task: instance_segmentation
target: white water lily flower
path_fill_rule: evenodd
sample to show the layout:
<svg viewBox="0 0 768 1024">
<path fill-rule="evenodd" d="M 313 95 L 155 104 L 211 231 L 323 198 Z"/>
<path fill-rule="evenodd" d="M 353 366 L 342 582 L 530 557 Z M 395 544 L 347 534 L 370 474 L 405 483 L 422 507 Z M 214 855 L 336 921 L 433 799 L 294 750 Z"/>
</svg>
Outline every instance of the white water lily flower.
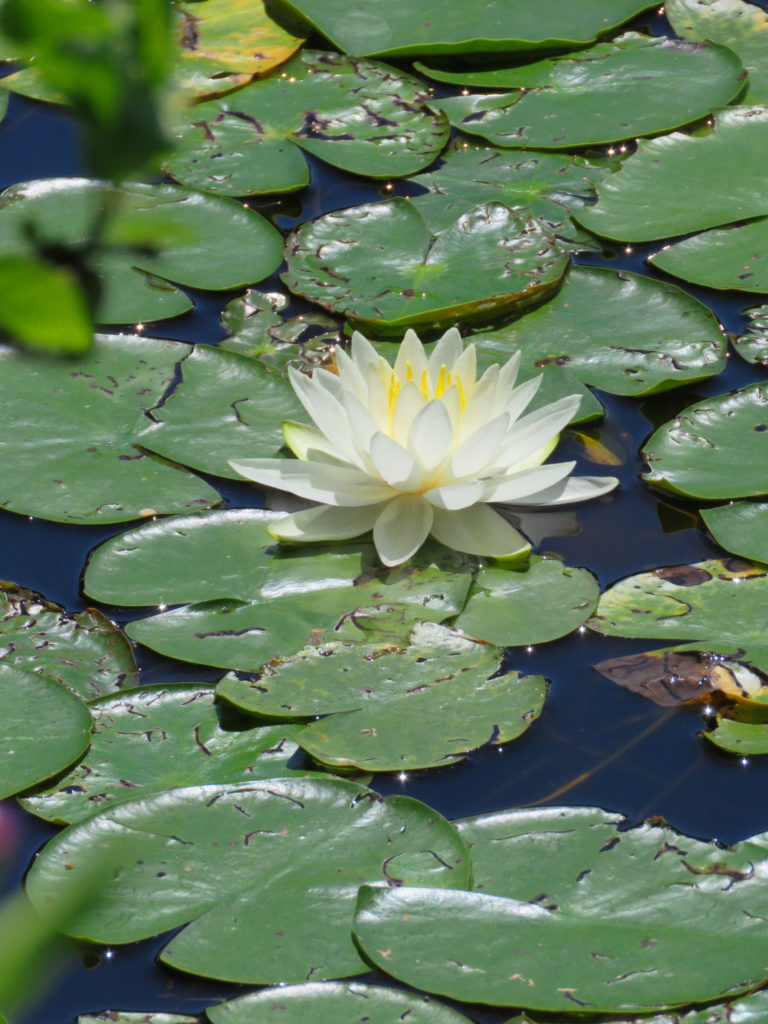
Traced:
<svg viewBox="0 0 768 1024">
<path fill-rule="evenodd" d="M 428 358 L 415 332 L 407 331 L 393 368 L 359 332 L 352 335 L 351 353 L 336 349 L 337 373 L 315 368 L 311 377 L 290 368 L 291 385 L 316 426 L 283 423 L 284 438 L 297 459 L 243 459 L 229 463 L 239 474 L 262 485 L 287 491 L 320 504 L 285 517 L 272 526 L 269 533 L 284 542 L 344 540 L 371 530 L 380 561 L 391 567 L 411 558 L 430 534 L 444 545 L 471 554 L 498 557 L 519 557 L 531 549 L 526 539 L 488 503 L 533 507 L 552 506 L 595 498 L 612 490 L 619 482 L 614 477 L 569 477 L 575 462 L 543 464 L 558 442 L 559 434 L 577 411 L 581 396 L 573 395 L 522 416 L 538 388 L 540 376 L 515 386 L 520 360 L 519 351 L 501 368 L 495 363 L 477 381 L 475 345 L 463 347 L 459 331 L 452 327 L 440 339 Z"/>
</svg>

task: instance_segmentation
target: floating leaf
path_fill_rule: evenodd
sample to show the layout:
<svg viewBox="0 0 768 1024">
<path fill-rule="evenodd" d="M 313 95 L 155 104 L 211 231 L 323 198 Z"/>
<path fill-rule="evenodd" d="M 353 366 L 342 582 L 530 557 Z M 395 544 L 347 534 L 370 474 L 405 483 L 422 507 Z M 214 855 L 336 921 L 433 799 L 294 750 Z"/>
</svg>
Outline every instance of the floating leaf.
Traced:
<svg viewBox="0 0 768 1024">
<path fill-rule="evenodd" d="M 768 493 L 768 384 L 755 384 L 699 402 L 685 409 L 673 420 L 656 430 L 642 450 L 650 468 L 643 478 L 658 488 L 702 499 L 711 499 L 759 496 Z"/>
<path fill-rule="evenodd" d="M 130 646 L 122 632 L 101 613 L 93 609 L 74 614 L 65 612 L 60 606 L 47 601 L 34 592 L 8 582 L 0 581 L 0 659 L 4 663 L 51 678 L 87 700 L 113 692 L 136 681 L 138 673 Z"/>
<path fill-rule="evenodd" d="M 647 241 L 700 230 L 745 218 L 768 214 L 768 166 L 761 156 L 768 146 L 768 109 L 761 107 L 738 107 L 719 111 L 714 118 L 714 131 L 701 137 L 675 133 L 649 141 L 641 141 L 635 154 L 629 156 L 617 173 L 606 178 L 598 187 L 598 204 L 573 214 L 579 223 L 598 235 L 629 241 Z"/>
<path fill-rule="evenodd" d="M 147 423 L 145 411 L 160 402 L 173 381 L 177 364 L 191 353 L 190 347 L 181 343 L 128 336 L 97 336 L 91 355 L 75 364 L 47 361 L 9 350 L 1 351 L 0 397 L 5 413 L 1 435 L 5 471 L 0 488 L 0 508 L 57 521 L 80 523 L 111 523 L 157 513 L 178 512 L 219 502 L 219 494 L 188 471 L 175 467 L 137 447 L 139 435 Z"/>
<path fill-rule="evenodd" d="M 2 768 L 0 772 L 0 800 L 42 781 L 67 768 L 83 754 L 90 741 L 91 716 L 83 701 L 51 678 L 23 670 L 15 665 L 4 663 L 0 665 L 0 742 L 3 752 Z"/>
<path fill-rule="evenodd" d="M 93 554 L 86 571 L 85 589 L 99 600 L 120 605 L 189 604 L 130 624 L 127 631 L 132 638 L 175 658 L 256 672 L 268 658 L 292 655 L 308 644 L 334 638 L 336 630 L 346 623 L 356 633 L 356 615 L 369 616 L 381 608 L 398 610 L 402 618 L 401 635 L 416 620 L 442 621 L 459 613 L 471 581 L 471 566 L 463 556 L 429 546 L 407 565 L 388 571 L 376 566 L 371 543 L 279 549 L 266 530 L 279 515 L 257 510 L 235 510 L 211 515 L 178 517 L 127 533 L 104 544 Z"/>
<path fill-rule="evenodd" d="M 654 5 L 643 0 L 582 0 L 576 6 L 568 0 L 544 0 L 534 5 L 522 0 L 507 0 L 500 10 L 496 0 L 482 0 L 473 6 L 470 20 L 463 0 L 432 1 L 420 7 L 416 15 L 408 2 L 393 3 L 389 0 L 369 0 L 365 7 L 350 9 L 347 0 L 276 0 L 275 11 L 305 21 L 343 51 L 368 56 L 408 56 L 417 54 L 551 51 L 555 49 L 571 49 L 586 44 Z"/>
<path fill-rule="evenodd" d="M 487 743 L 502 744 L 519 736 L 540 714 L 546 692 L 546 682 L 540 677 L 523 677 L 516 671 L 501 672 L 502 650 L 475 643 L 439 625 L 425 623 L 417 626 L 406 645 L 397 646 L 388 641 L 355 643 L 335 641 L 305 648 L 289 659 L 268 661 L 258 678 L 251 680 L 227 676 L 218 684 L 217 694 L 243 709 L 275 720 L 324 715 L 319 721 L 291 729 L 289 734 L 316 759 L 331 766 L 355 766 L 374 771 L 405 770 L 436 767 L 461 760 L 467 752 Z"/>
<path fill-rule="evenodd" d="M 766 836 L 757 836 L 729 849 L 683 837 L 671 829 L 647 825 L 620 832 L 613 817 L 589 808 L 536 808 L 481 817 L 462 823 L 462 833 L 472 847 L 474 883 L 482 892 L 363 886 L 358 901 L 353 934 L 374 964 L 407 984 L 461 1000 L 494 1005 L 515 1005 L 548 1012 L 589 1013 L 647 1012 L 685 1003 L 722 999 L 763 983 L 766 948 L 764 917 L 768 910 L 763 874 L 768 869 Z"/>
<path fill-rule="evenodd" d="M 160 455 L 203 472 L 235 479 L 243 479 L 229 465 L 231 459 L 275 455 L 284 443 L 281 428 L 283 419 L 305 418 L 305 414 L 284 373 L 256 360 L 208 346 L 198 345 L 180 366 L 181 378 L 167 401 L 152 413 L 152 420 L 137 438 L 136 443 Z"/>
<path fill-rule="evenodd" d="M 196 288 L 224 290 L 259 281 L 274 271 L 282 259 L 280 234 L 259 214 L 230 200 L 189 191 L 174 185 L 129 184 L 119 190 L 88 179 L 60 178 L 21 183 L 5 190 L 0 199 L 0 243 L 5 256 L 30 257 L 38 246 L 55 249 L 68 248 L 80 257 L 100 290 L 94 318 L 101 323 L 128 323 L 172 317 L 193 307 L 193 302 L 168 281 Z M 89 236 L 107 205 L 111 212 L 98 248 L 90 249 Z"/>
<path fill-rule="evenodd" d="M 281 276 L 289 289 L 331 310 L 346 315 L 352 326 L 382 334 L 402 334 L 405 327 L 441 328 L 460 321 L 465 324 L 520 310 L 555 290 L 565 270 L 568 257 L 534 220 L 524 218 L 499 202 L 483 204 L 460 216 L 450 227 L 433 237 L 419 212 L 407 199 L 399 199 L 364 205 L 326 215 L 301 227 L 287 242 L 288 271 Z"/>
<path fill-rule="evenodd" d="M 206 1012 L 212 1024 L 266 1024 L 278 1019 L 284 1024 L 307 1024 L 307 1021 L 331 1020 L 336 1024 L 360 1024 L 362 1011 L 366 1024 L 392 1024 L 396 1021 L 406 1021 L 410 1024 L 469 1024 L 469 1020 L 455 1010 L 418 994 L 394 988 L 351 982 L 327 982 L 284 986 L 246 994 L 208 1008 Z"/>
<path fill-rule="evenodd" d="M 765 707 L 758 711 L 751 707 L 747 708 L 737 705 L 725 709 L 716 715 L 715 729 L 703 731 L 700 735 L 722 750 L 744 757 L 768 754 L 768 724 L 765 720 Z"/>
<path fill-rule="evenodd" d="M 308 774 L 300 769 L 288 769 L 287 764 L 297 748 L 286 737 L 282 727 L 248 728 L 240 718 L 227 727 L 214 706 L 214 688 L 188 684 L 122 691 L 119 696 L 99 699 L 90 705 L 94 723 L 91 747 L 83 761 L 53 786 L 24 800 L 25 808 L 40 817 L 60 824 L 80 821 L 105 807 L 147 794 L 187 786 L 214 783 L 237 783 Z"/>
<path fill-rule="evenodd" d="M 557 559 L 533 556 L 525 571 L 494 568 L 481 569 L 471 586 L 467 603 L 453 625 L 471 637 L 500 646 L 515 646 L 542 643 L 561 637 L 575 629 L 592 614 L 599 594 L 596 580 L 587 570 L 563 566 Z"/>
<path fill-rule="evenodd" d="M 707 528 L 720 546 L 736 555 L 763 562 L 768 562 L 768 503 L 740 501 L 713 508 L 702 509 L 701 514 Z"/>
<path fill-rule="evenodd" d="M 248 289 L 244 295 L 232 300 L 224 309 L 221 320 L 222 325 L 230 334 L 218 345 L 220 349 L 237 352 L 270 364 L 282 365 L 290 358 L 305 360 L 311 355 L 313 347 L 338 342 L 338 326 L 336 321 L 322 314 L 302 314 L 285 320 L 281 314 L 288 305 L 288 296 L 278 292 L 266 293 Z M 296 343 L 301 343 L 303 348 L 297 348 Z"/>
<path fill-rule="evenodd" d="M 748 325 L 743 335 L 731 336 L 731 342 L 738 353 L 742 358 L 751 363 L 761 365 L 768 365 L 768 305 L 762 305 L 741 311 L 748 317 Z"/>
<path fill-rule="evenodd" d="M 690 123 L 731 102 L 742 89 L 745 72 L 738 58 L 725 47 L 689 43 L 679 40 L 629 33 L 576 54 L 509 69 L 458 75 L 459 84 L 515 89 L 514 93 L 459 96 L 432 102 L 433 107 L 444 112 L 456 129 L 480 136 L 495 145 L 516 148 L 560 149 L 613 142 L 666 131 Z M 489 83 L 484 76 L 495 76 Z M 451 80 L 454 76 L 435 76 Z"/>
<path fill-rule="evenodd" d="M 448 140 L 449 128 L 445 117 L 423 106 L 430 94 L 419 80 L 385 65 L 328 52 L 304 50 L 280 71 L 218 101 L 196 106 L 186 113 L 177 130 L 179 138 L 165 169 L 178 181 L 193 188 L 230 196 L 287 192 L 306 186 L 310 176 L 301 149 L 349 172 L 380 178 L 412 174 L 432 162 Z"/>
<path fill-rule="evenodd" d="M 764 56 L 768 42 L 768 14 L 758 6 L 739 0 L 669 0 L 665 5 L 665 14 L 677 35 L 699 42 L 706 40 L 726 46 L 738 56 L 748 73 L 744 95 L 739 99 L 746 104 L 768 103 L 768 69 L 765 64 Z"/>
<path fill-rule="evenodd" d="M 76 1018 L 76 1024 L 199 1024 L 199 1018 L 162 1013 L 151 1013 L 119 1011 L 103 1011 L 103 1013 L 82 1015 Z"/>
<path fill-rule="evenodd" d="M 707 231 L 666 247 L 649 258 L 648 263 L 686 281 L 717 289 L 727 289 L 762 293 L 768 291 L 768 218 L 761 218 L 744 225 Z"/>
<path fill-rule="evenodd" d="M 652 394 L 720 373 L 726 363 L 726 341 L 717 320 L 706 307 L 677 287 L 624 271 L 576 266 L 570 270 L 560 291 L 549 302 L 509 325 L 482 335 L 510 353 L 521 348 L 524 362 L 537 367 L 560 366 L 584 383 L 621 396 Z"/>
<path fill-rule="evenodd" d="M 50 919 L 75 883 L 85 884 L 100 870 L 103 881 L 99 893 L 69 926 L 70 933 L 109 943 L 129 942 L 192 922 L 165 945 L 160 961 L 178 969 L 231 981 L 262 984 L 349 975 L 366 971 L 349 935 L 350 915 L 358 887 L 364 880 L 440 887 L 468 885 L 469 865 L 464 846 L 453 828 L 436 812 L 409 797 L 386 797 L 341 779 L 274 779 L 264 783 L 201 786 L 177 789 L 120 804 L 71 827 L 50 842 L 36 860 L 27 878 L 28 892 L 38 912 Z"/>
</svg>

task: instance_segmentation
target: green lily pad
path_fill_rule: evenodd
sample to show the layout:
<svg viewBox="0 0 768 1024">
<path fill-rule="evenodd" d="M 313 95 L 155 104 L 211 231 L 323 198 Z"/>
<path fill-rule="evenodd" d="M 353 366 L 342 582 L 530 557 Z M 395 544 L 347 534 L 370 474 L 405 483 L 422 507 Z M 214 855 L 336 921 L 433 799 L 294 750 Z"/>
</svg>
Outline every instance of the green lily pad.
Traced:
<svg viewBox="0 0 768 1024">
<path fill-rule="evenodd" d="M 539 220 L 567 247 L 581 249 L 594 247 L 594 238 L 571 221 L 570 212 L 585 205 L 594 194 L 594 186 L 609 170 L 608 164 L 555 153 L 517 154 L 469 145 L 465 143 L 447 151 L 438 169 L 414 177 L 413 182 L 428 189 L 425 194 L 412 197 L 410 201 L 422 214 L 430 231 L 436 233 L 449 227 L 457 217 L 473 208 L 480 201 L 499 201 Z"/>
<path fill-rule="evenodd" d="M 287 16 L 300 19 L 330 40 L 342 51 L 367 56 L 411 56 L 416 54 L 550 51 L 554 49 L 571 49 L 591 42 L 653 5 L 644 0 L 583 0 L 576 6 L 568 0 L 543 0 L 533 6 L 524 0 L 506 0 L 501 5 L 494 0 L 482 0 L 473 6 L 471 19 L 462 0 L 430 0 L 415 12 L 410 3 L 373 0 L 351 7 L 346 0 L 277 0 L 274 6 L 277 16 L 283 11 Z"/>
<path fill-rule="evenodd" d="M 649 258 L 648 262 L 654 266 L 684 280 L 711 288 L 763 293 L 768 291 L 768 218 L 763 217 L 744 225 L 706 231 L 663 249 Z"/>
<path fill-rule="evenodd" d="M 180 367 L 181 379 L 168 400 L 151 414 L 153 421 L 137 436 L 136 443 L 162 456 L 200 471 L 234 479 L 242 479 L 228 464 L 231 459 L 275 455 L 284 444 L 281 426 L 283 419 L 300 419 L 306 415 L 284 373 L 259 361 L 238 354 L 200 345 L 195 347 Z"/>
<path fill-rule="evenodd" d="M 628 241 L 647 241 L 714 227 L 741 219 L 768 214 L 768 166 L 761 156 L 768 146 L 768 109 L 761 107 L 737 107 L 719 111 L 714 118 L 714 130 L 708 134 L 699 136 L 676 133 L 640 143 L 637 152 L 627 158 L 618 172 L 605 179 L 598 187 L 598 201 L 595 206 L 574 213 L 576 220 L 590 231 L 606 237 Z"/>
<path fill-rule="evenodd" d="M 67 829 L 40 852 L 27 878 L 27 890 L 36 909 L 47 919 L 54 915 L 73 884 L 100 878 L 99 898 L 89 902 L 69 926 L 69 933 L 108 943 L 129 942 L 187 924 L 162 950 L 160 961 L 178 969 L 225 980 L 259 984 L 353 975 L 367 970 L 350 939 L 349 923 L 357 887 L 365 880 L 439 887 L 468 885 L 470 868 L 463 843 L 453 828 L 433 810 L 406 796 L 383 797 L 361 786 L 338 779 L 275 779 L 258 784 L 190 786 L 122 803 Z"/>
<path fill-rule="evenodd" d="M 703 731 L 700 735 L 720 749 L 741 757 L 761 756 L 768 753 L 768 724 L 765 720 L 765 709 L 761 709 L 756 715 L 753 708 L 743 708 L 739 705 L 725 708 L 716 715 L 714 729 Z"/>
<path fill-rule="evenodd" d="M 432 102 L 433 108 L 444 111 L 454 128 L 481 137 L 495 145 L 516 148 L 562 149 L 613 142 L 666 131 L 690 123 L 729 103 L 742 89 L 745 72 L 738 58 L 727 48 L 629 33 L 579 53 L 505 70 L 459 75 L 460 84 L 514 89 L 515 93 L 459 96 Z M 487 82 L 485 76 L 494 75 L 494 82 Z"/>
<path fill-rule="evenodd" d="M 543 643 L 563 636 L 577 628 L 593 613 L 599 593 L 597 582 L 592 574 L 585 570 L 562 565 L 557 559 L 533 556 L 525 571 L 494 568 L 481 569 L 472 584 L 466 605 L 452 625 L 480 641 L 501 646 L 516 646 Z"/>
<path fill-rule="evenodd" d="M 279 514 L 255 510 L 235 510 L 211 515 L 178 517 L 123 534 L 98 548 L 91 557 L 84 582 L 85 590 L 97 600 L 120 605 L 184 605 L 128 624 L 128 636 L 175 658 L 246 671 L 258 671 L 268 658 L 292 655 L 308 644 L 335 637 L 334 631 L 345 623 L 354 628 L 360 609 L 393 608 L 401 613 L 404 631 L 417 620 L 443 621 L 459 613 L 471 581 L 471 565 L 462 555 L 426 546 L 415 560 L 392 571 L 377 568 L 372 544 L 363 543 L 280 550 L 266 530 Z"/>
<path fill-rule="evenodd" d="M 739 0 L 670 0 L 664 4 L 666 16 L 678 36 L 700 42 L 709 41 L 726 46 L 738 56 L 748 73 L 745 91 L 740 100 L 746 104 L 757 104 L 768 103 L 768 69 L 764 59 L 768 37 L 768 14 L 758 6 Z"/>
<path fill-rule="evenodd" d="M 419 80 L 382 64 L 328 52 L 305 50 L 273 74 L 217 101 L 199 105 L 185 112 L 177 128 L 177 144 L 164 169 L 176 180 L 191 187 L 229 196 L 288 192 L 306 186 L 310 175 L 301 150 L 349 172 L 379 178 L 408 175 L 430 164 L 448 141 L 449 127 L 445 117 L 423 106 L 430 94 Z"/>
<path fill-rule="evenodd" d="M 394 988 L 351 982 L 319 982 L 267 989 L 246 994 L 208 1008 L 206 1012 L 212 1024 L 265 1024 L 279 1020 L 284 1024 L 305 1024 L 309 1021 L 331 1020 L 336 1024 L 360 1024 L 362 1018 L 367 1024 L 388 1024 L 407 1020 L 408 1024 L 470 1024 L 468 1018 L 449 1007 L 430 1000 L 421 995 Z"/>
<path fill-rule="evenodd" d="M 768 492 L 768 384 L 755 384 L 699 402 L 685 409 L 673 420 L 656 430 L 642 450 L 650 468 L 643 478 L 655 487 L 701 499 L 716 499 L 761 496 Z"/>
<path fill-rule="evenodd" d="M 78 1016 L 75 1024 L 199 1024 L 199 1018 L 170 1014 L 149 1012 L 151 1013 L 118 1011 L 106 1011 L 95 1015 L 91 1014 Z"/>
<path fill-rule="evenodd" d="M 278 292 L 265 293 L 250 289 L 245 294 L 229 302 L 222 313 L 221 324 L 230 334 L 219 343 L 218 348 L 259 359 L 270 365 L 283 366 L 289 358 L 305 361 L 317 347 L 323 347 L 338 341 L 338 326 L 336 321 L 322 314 L 303 314 L 285 319 L 282 315 L 289 303 L 288 296 Z"/>
<path fill-rule="evenodd" d="M 214 783 L 239 783 L 274 778 L 306 775 L 307 771 L 290 769 L 286 765 L 298 747 L 286 738 L 285 729 L 273 727 L 247 728 L 240 718 L 227 727 L 214 706 L 214 688 L 190 684 L 121 691 L 120 695 L 100 699 L 89 706 L 94 720 L 91 747 L 83 761 L 51 787 L 24 799 L 25 808 L 40 817 L 59 824 L 81 821 L 107 806 L 148 794 L 186 786 Z"/>
<path fill-rule="evenodd" d="M 768 563 L 768 502 L 737 501 L 723 506 L 701 510 L 701 515 L 708 530 L 720 546 L 728 551 L 745 558 Z"/>
<path fill-rule="evenodd" d="M 442 626 L 424 622 L 415 629 L 406 645 L 397 646 L 388 641 L 351 643 L 335 641 L 305 648 L 292 657 L 268 662 L 256 680 L 226 676 L 217 686 L 217 694 L 241 709 L 275 720 L 324 715 L 320 720 L 288 730 L 291 736 L 318 761 L 331 766 L 356 766 L 368 771 L 388 771 L 438 767 L 461 760 L 469 751 L 487 743 L 501 744 L 520 736 L 540 714 L 546 693 L 546 681 L 541 677 L 524 677 L 514 670 L 501 673 L 501 649 L 473 642 Z"/>
<path fill-rule="evenodd" d="M 460 321 L 465 324 L 520 311 L 534 301 L 540 301 L 556 289 L 568 264 L 566 254 L 538 223 L 497 202 L 482 204 L 461 215 L 451 226 L 434 237 L 419 212 L 408 200 L 398 198 L 332 213 L 304 225 L 287 240 L 286 255 L 289 270 L 281 277 L 289 289 L 326 308 L 346 316 L 352 326 L 382 334 L 402 334 L 405 327 L 443 328 Z"/>
<path fill-rule="evenodd" d="M 122 632 L 98 610 L 91 609 L 75 614 L 66 612 L 58 605 L 47 601 L 36 593 L 9 582 L 0 581 L 0 660 L 5 664 L 46 676 L 61 684 L 83 699 L 89 700 L 133 684 L 138 679 L 138 672 L 130 646 Z"/>
<path fill-rule="evenodd" d="M 618 395 L 649 395 L 721 373 L 726 363 L 726 340 L 715 316 L 702 304 L 677 287 L 624 271 L 576 266 L 571 268 L 560 291 L 549 302 L 509 325 L 482 335 L 510 353 L 521 348 L 524 362 L 537 368 L 559 365 L 584 383 Z M 623 324 L 617 335 L 616 323 Z"/>
<path fill-rule="evenodd" d="M 85 704 L 68 689 L 46 676 L 23 670 L 15 665 L 4 663 L 0 665 L 0 742 L 3 752 L 2 768 L 0 772 L 0 800 L 44 780 L 67 768 L 83 755 L 90 741 L 91 716 Z"/>
<path fill-rule="evenodd" d="M 62 522 L 83 523 L 117 523 L 144 515 L 182 511 L 219 502 L 219 494 L 190 472 L 169 464 L 137 447 L 139 435 L 147 423 L 146 411 L 160 402 L 173 381 L 176 365 L 191 353 L 190 346 L 175 342 L 128 336 L 97 336 L 91 354 L 76 364 L 43 360 L 11 350 L 0 351 L 3 369 L 0 375 L 0 399 L 5 413 L 1 433 L 5 470 L 0 488 L 0 508 Z"/>
<path fill-rule="evenodd" d="M 647 825 L 620 832 L 613 816 L 588 808 L 534 808 L 468 820 L 460 828 L 471 845 L 476 892 L 362 886 L 353 932 L 372 963 L 408 984 L 464 1001 L 516 1006 L 555 1013 L 643 1013 L 685 1003 L 721 999 L 762 984 L 766 951 L 763 913 L 768 907 L 762 872 L 767 869 L 765 835 L 727 849 L 684 837 L 669 828 Z"/>
<path fill-rule="evenodd" d="M 81 253 L 86 268 L 101 288 L 94 315 L 100 323 L 130 323 L 171 317 L 192 308 L 193 303 L 175 284 L 222 291 L 258 281 L 275 271 L 281 260 L 281 235 L 259 214 L 225 198 L 206 196 L 171 185 L 128 184 L 119 190 L 92 180 L 59 178 L 11 185 L 0 197 L 0 244 L 5 255 L 32 256 L 36 245 L 46 247 L 70 247 Z M 86 247 L 103 203 L 112 204 L 103 242 L 91 254 Z"/>
<path fill-rule="evenodd" d="M 741 358 L 751 363 L 764 366 L 768 365 L 768 304 L 741 310 L 748 318 L 748 325 L 743 334 L 730 337 L 731 342 Z"/>
</svg>

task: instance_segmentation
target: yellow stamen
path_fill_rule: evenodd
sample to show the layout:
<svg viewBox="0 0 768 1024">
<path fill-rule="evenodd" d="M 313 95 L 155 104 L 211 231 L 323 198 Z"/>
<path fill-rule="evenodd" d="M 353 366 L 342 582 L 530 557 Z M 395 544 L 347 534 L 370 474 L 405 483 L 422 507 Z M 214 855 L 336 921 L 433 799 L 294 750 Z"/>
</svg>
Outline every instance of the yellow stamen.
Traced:
<svg viewBox="0 0 768 1024">
<path fill-rule="evenodd" d="M 457 375 L 455 383 L 458 391 L 460 403 L 460 411 L 463 413 L 465 410 L 467 402 L 466 401 L 466 397 L 462 382 L 461 376 Z"/>
<path fill-rule="evenodd" d="M 450 376 L 447 372 L 445 364 L 442 364 L 438 376 L 437 382 L 435 388 L 434 397 L 437 399 L 443 395 L 446 387 L 446 377 L 447 375 L 450 382 Z"/>
<path fill-rule="evenodd" d="M 414 379 L 413 365 L 412 365 L 411 361 L 406 361 L 406 381 L 413 381 Z"/>
<path fill-rule="evenodd" d="M 422 369 L 420 389 L 422 395 L 425 399 L 429 399 L 428 389 L 428 378 L 427 369 Z"/>
</svg>

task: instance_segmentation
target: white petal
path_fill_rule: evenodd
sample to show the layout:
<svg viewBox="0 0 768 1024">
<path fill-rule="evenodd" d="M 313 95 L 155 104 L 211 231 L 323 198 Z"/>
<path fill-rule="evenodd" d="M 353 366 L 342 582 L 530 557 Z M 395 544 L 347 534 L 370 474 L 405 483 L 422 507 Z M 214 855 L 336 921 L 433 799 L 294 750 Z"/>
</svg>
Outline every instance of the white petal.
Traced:
<svg viewBox="0 0 768 1024">
<path fill-rule="evenodd" d="M 385 500 L 393 495 L 392 489 L 355 468 L 310 461 L 271 459 L 230 460 L 232 468 L 243 476 L 263 486 L 285 490 L 304 498 L 331 505 L 352 507 L 366 505 Z"/>
<path fill-rule="evenodd" d="M 339 401 L 344 388 L 342 381 L 338 374 L 329 371 L 321 367 L 317 367 L 312 372 L 311 379 L 315 385 L 330 393 L 334 397 Z"/>
<path fill-rule="evenodd" d="M 520 533 L 497 512 L 485 504 L 480 503 L 458 511 L 443 511 L 436 508 L 431 532 L 436 539 L 448 547 L 471 554 L 501 558 L 522 557 L 530 551 L 530 545 L 524 536 Z"/>
<path fill-rule="evenodd" d="M 426 404 L 413 421 L 408 440 L 408 449 L 416 458 L 427 474 L 439 466 L 452 451 L 454 443 L 451 419 L 443 403 L 438 400 L 432 400 Z"/>
<path fill-rule="evenodd" d="M 506 436 L 509 424 L 509 416 L 504 413 L 481 427 L 461 443 L 454 454 L 450 464 L 450 472 L 457 480 L 470 475 L 478 478 L 486 466 L 494 462 L 498 457 L 500 445 Z"/>
<path fill-rule="evenodd" d="M 518 375 L 522 356 L 521 350 L 517 350 L 504 365 L 500 370 L 499 378 L 501 387 L 503 391 L 511 390 L 514 386 Z"/>
<path fill-rule="evenodd" d="M 364 377 L 359 368 L 346 351 L 338 345 L 334 351 L 339 376 L 345 389 L 352 392 L 364 403 L 367 397 L 367 385 Z"/>
<path fill-rule="evenodd" d="M 270 526 L 268 532 L 278 540 L 290 542 L 342 540 L 358 536 L 371 529 L 383 507 L 381 503 L 361 507 L 351 508 L 331 507 L 324 505 L 309 509 L 305 509 L 281 519 Z"/>
<path fill-rule="evenodd" d="M 400 346 L 394 365 L 394 372 L 401 382 L 408 380 L 407 363 L 411 364 L 412 381 L 420 382 L 422 373 L 427 367 L 427 359 L 422 344 L 414 330 L 408 329 Z"/>
<path fill-rule="evenodd" d="M 462 386 L 464 390 L 465 398 L 468 398 L 474 389 L 476 381 L 477 364 L 476 349 L 474 344 L 469 344 L 464 350 L 454 364 L 451 371 L 455 377 L 460 377 L 462 381 Z"/>
<path fill-rule="evenodd" d="M 580 404 L 580 396 L 568 396 L 528 414 L 510 427 L 508 438 L 504 443 L 502 455 L 494 465 L 494 469 L 502 470 L 515 468 L 537 450 L 547 450 L 545 446 L 553 440 L 573 417 Z"/>
<path fill-rule="evenodd" d="M 475 480 L 462 483 L 432 488 L 424 493 L 424 498 L 437 508 L 447 510 L 455 510 L 465 508 L 484 500 L 485 486 L 483 482 Z"/>
<path fill-rule="evenodd" d="M 495 399 L 498 382 L 499 368 L 497 364 L 493 364 L 483 375 L 468 400 L 461 421 L 461 430 L 459 440 L 463 440 L 470 436 L 491 418 L 491 411 L 495 406 Z"/>
<path fill-rule="evenodd" d="M 460 332 L 454 327 L 447 330 L 437 342 L 428 360 L 428 371 L 430 380 L 433 386 L 443 365 L 450 371 L 463 352 L 463 347 Z"/>
<path fill-rule="evenodd" d="M 373 536 L 378 555 L 383 563 L 388 566 L 397 565 L 411 557 L 421 546 L 429 534 L 433 518 L 432 506 L 419 495 L 401 495 L 388 503 L 380 514 L 373 528 Z"/>
<path fill-rule="evenodd" d="M 483 500 L 490 502 L 511 503 L 529 502 L 529 496 L 561 484 L 576 465 L 574 461 L 544 465 L 485 481 L 486 490 Z"/>
<path fill-rule="evenodd" d="M 368 340 L 360 332 L 356 331 L 352 333 L 351 342 L 351 357 L 360 372 L 364 376 L 370 363 L 378 364 L 380 357 Z"/>
<path fill-rule="evenodd" d="M 282 431 L 286 444 L 298 459 L 303 460 L 310 458 L 312 452 L 320 452 L 335 459 L 339 459 L 339 453 L 335 446 L 329 442 L 323 433 L 316 428 L 293 421 L 282 421 Z"/>
<path fill-rule="evenodd" d="M 410 381 L 402 386 L 394 405 L 392 416 L 391 435 L 399 444 L 406 446 L 411 427 L 416 416 L 425 405 L 426 401 L 423 396 L 419 387 L 414 382 Z"/>
<path fill-rule="evenodd" d="M 616 488 L 619 484 L 619 479 L 607 476 L 605 477 L 572 477 L 560 483 L 532 494 L 515 504 L 527 506 L 546 506 L 561 505 L 584 501 L 603 496 Z"/>
<path fill-rule="evenodd" d="M 510 418 L 510 423 L 516 422 L 539 390 L 542 380 L 542 375 L 538 375 L 508 391 L 502 387 L 501 377 L 497 391 L 497 399 L 500 410 L 506 411 Z"/>
<path fill-rule="evenodd" d="M 422 478 L 421 470 L 413 456 L 394 440 L 381 432 L 377 432 L 370 441 L 369 454 L 377 472 L 384 481 L 394 489 L 400 491 L 412 491 L 418 489 Z"/>
<path fill-rule="evenodd" d="M 347 390 L 342 397 L 342 402 L 348 421 L 353 443 L 360 449 L 368 450 L 372 436 L 379 430 L 379 425 L 356 395 Z"/>
</svg>

